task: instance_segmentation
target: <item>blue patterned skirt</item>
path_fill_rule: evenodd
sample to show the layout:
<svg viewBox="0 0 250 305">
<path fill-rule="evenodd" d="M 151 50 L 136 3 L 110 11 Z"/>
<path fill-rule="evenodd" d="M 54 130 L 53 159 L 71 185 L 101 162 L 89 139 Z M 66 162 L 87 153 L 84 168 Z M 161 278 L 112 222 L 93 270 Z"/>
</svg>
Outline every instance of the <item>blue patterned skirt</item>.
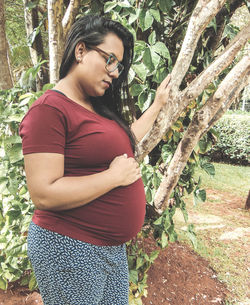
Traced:
<svg viewBox="0 0 250 305">
<path fill-rule="evenodd" d="M 28 255 L 34 269 L 40 292 L 45 305 L 128 305 L 128 289 L 129 285 L 128 276 L 128 268 L 125 244 L 118 246 L 98 246 L 76 240 L 42 228 L 31 222 L 28 237 Z"/>
</svg>

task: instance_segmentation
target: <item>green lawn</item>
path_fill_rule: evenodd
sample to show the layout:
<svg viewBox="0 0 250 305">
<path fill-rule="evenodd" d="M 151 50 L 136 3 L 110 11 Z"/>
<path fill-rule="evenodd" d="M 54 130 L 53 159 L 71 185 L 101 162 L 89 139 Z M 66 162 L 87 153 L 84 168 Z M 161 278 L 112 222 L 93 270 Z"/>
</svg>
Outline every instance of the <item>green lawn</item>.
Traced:
<svg viewBox="0 0 250 305">
<path fill-rule="evenodd" d="M 201 169 L 197 169 L 196 173 L 196 177 L 201 176 L 202 180 L 202 187 L 207 189 L 211 189 L 224 191 L 232 193 L 236 195 L 242 196 L 246 197 L 250 188 L 250 167 L 242 166 L 238 166 L 220 163 L 212 163 L 215 167 L 215 176 L 208 175 L 205 171 Z"/>
</svg>

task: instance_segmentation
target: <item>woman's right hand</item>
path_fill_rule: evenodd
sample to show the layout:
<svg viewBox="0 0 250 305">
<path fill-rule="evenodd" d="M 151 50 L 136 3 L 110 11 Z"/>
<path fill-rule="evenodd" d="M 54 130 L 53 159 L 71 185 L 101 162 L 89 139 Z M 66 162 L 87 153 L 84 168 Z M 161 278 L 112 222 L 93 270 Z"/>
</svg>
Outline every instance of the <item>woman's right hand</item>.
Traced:
<svg viewBox="0 0 250 305">
<path fill-rule="evenodd" d="M 112 173 L 113 176 L 116 177 L 117 181 L 117 186 L 126 186 L 131 184 L 140 178 L 141 178 L 141 173 L 139 165 L 134 158 L 130 157 L 127 157 L 127 154 L 125 154 L 115 158 L 110 164 L 109 169 Z"/>
</svg>

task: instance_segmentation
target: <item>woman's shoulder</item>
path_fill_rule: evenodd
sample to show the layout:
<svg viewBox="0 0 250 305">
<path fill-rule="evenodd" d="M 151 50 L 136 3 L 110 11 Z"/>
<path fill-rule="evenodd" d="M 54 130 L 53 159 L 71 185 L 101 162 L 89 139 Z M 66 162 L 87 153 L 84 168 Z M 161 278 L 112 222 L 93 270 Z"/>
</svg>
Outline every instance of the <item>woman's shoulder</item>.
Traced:
<svg viewBox="0 0 250 305">
<path fill-rule="evenodd" d="M 66 100 L 65 96 L 53 90 L 49 89 L 44 93 L 31 105 L 30 109 L 31 109 L 38 106 L 46 106 L 51 107 L 57 109 L 61 111 L 65 108 L 65 104 L 67 105 L 67 103 L 65 103 L 65 98 Z"/>
</svg>

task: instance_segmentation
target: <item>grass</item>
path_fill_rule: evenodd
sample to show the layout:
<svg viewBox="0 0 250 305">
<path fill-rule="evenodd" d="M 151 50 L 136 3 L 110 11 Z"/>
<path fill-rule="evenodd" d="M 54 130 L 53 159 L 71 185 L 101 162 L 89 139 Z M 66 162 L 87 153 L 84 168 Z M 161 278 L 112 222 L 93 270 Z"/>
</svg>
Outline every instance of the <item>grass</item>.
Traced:
<svg viewBox="0 0 250 305">
<path fill-rule="evenodd" d="M 250 186 L 250 167 L 242 166 L 237 166 L 228 164 L 218 163 L 213 163 L 215 170 L 215 176 L 211 176 L 209 175 L 201 169 L 197 169 L 195 177 L 201 176 L 202 182 L 202 188 L 217 190 L 229 192 L 241 196 L 247 196 Z"/>
<path fill-rule="evenodd" d="M 201 226 L 206 227 L 206 220 L 213 215 L 221 220 L 214 225 L 223 224 L 224 228 L 214 229 L 205 229 L 196 231 L 197 241 L 197 247 L 195 250 L 198 254 L 204 257 L 209 261 L 212 268 L 217 272 L 219 281 L 225 282 L 232 296 L 228 300 L 226 304 L 235 305 L 246 304 L 249 280 L 247 266 L 248 251 L 247 244 L 249 240 L 246 235 L 242 238 L 227 240 L 221 240 L 220 237 L 224 232 L 230 232 L 239 227 L 250 228 L 250 223 L 249 212 L 241 208 L 231 208 L 227 205 L 237 200 L 243 207 L 249 190 L 250 180 L 250 167 L 245 167 L 214 163 L 216 173 L 213 178 L 201 170 L 197 170 L 196 175 L 202 177 L 202 188 L 212 190 L 214 196 L 208 195 L 206 202 L 194 206 L 192 195 L 185 196 L 185 200 L 189 214 L 195 215 L 195 220 L 199 215 L 203 217 L 205 223 L 198 223 L 194 226 Z M 175 222 L 179 240 L 191 244 L 182 228 L 184 223 L 181 217 L 177 217 Z"/>
</svg>

